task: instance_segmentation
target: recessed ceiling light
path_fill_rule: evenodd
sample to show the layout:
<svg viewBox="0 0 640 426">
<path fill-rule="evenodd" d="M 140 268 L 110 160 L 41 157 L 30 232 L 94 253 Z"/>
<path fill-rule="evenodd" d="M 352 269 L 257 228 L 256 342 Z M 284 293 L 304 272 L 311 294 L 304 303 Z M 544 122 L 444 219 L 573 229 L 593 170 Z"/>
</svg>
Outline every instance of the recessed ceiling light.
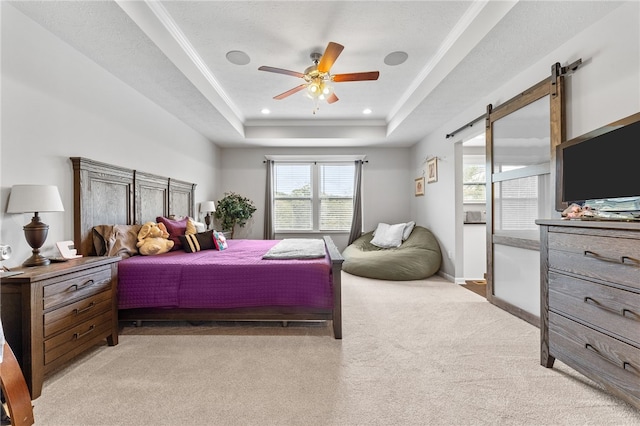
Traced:
<svg viewBox="0 0 640 426">
<path fill-rule="evenodd" d="M 240 51 L 234 51 L 236 50 L 227 52 L 226 57 L 228 60 L 230 62 L 237 65 L 247 65 L 250 61 L 250 59 L 248 55 L 244 52 Z"/>
<path fill-rule="evenodd" d="M 270 110 L 266 108 L 263 108 L 261 111 L 261 113 L 266 115 L 270 114 Z"/>
<path fill-rule="evenodd" d="M 363 110 L 362 113 L 366 115 L 373 113 L 371 112 L 373 111 L 369 108 L 367 108 Z"/>
<path fill-rule="evenodd" d="M 393 66 L 399 65 L 403 63 L 407 60 L 408 56 L 409 55 L 405 52 L 401 51 L 396 51 L 387 55 L 384 60 L 384 63 L 388 65 Z"/>
</svg>

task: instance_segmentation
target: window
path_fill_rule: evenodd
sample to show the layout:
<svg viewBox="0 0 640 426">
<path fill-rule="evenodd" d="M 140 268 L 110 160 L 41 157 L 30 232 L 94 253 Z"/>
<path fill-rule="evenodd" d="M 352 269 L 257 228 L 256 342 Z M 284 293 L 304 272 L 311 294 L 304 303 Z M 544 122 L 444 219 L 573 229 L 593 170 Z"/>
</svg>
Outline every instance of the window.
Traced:
<svg viewBox="0 0 640 426">
<path fill-rule="evenodd" d="M 463 203 L 486 203 L 486 181 L 484 156 L 468 155 L 464 155 L 463 174 Z"/>
<path fill-rule="evenodd" d="M 350 231 L 353 210 L 354 177 L 355 167 L 353 163 L 317 163 L 302 162 L 298 163 L 275 163 L 274 168 L 274 223 L 276 232 L 291 231 Z"/>
<path fill-rule="evenodd" d="M 496 230 L 508 231 L 529 230 L 538 230 L 535 220 L 542 216 L 538 208 L 539 198 L 539 190 L 540 182 L 544 182 L 544 175 L 542 176 L 530 176 L 522 178 L 502 181 L 494 184 L 496 193 L 494 201 L 495 225 Z"/>
</svg>

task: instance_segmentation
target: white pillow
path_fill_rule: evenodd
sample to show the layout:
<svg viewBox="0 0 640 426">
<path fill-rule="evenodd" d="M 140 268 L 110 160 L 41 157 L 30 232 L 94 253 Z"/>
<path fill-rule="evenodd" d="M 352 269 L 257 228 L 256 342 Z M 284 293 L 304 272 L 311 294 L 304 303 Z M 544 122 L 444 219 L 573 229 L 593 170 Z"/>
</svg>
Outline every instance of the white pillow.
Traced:
<svg viewBox="0 0 640 426">
<path fill-rule="evenodd" d="M 399 224 L 391 225 L 384 223 L 379 223 L 374 233 L 374 237 L 371 241 L 371 244 L 381 248 L 390 248 L 399 247 L 402 243 L 403 232 L 406 224 L 403 223 Z"/>
<path fill-rule="evenodd" d="M 196 229 L 196 233 L 199 233 L 204 232 L 208 229 L 206 229 L 206 224 L 201 222 L 196 222 L 195 220 L 191 220 L 194 225 Z"/>
<path fill-rule="evenodd" d="M 404 241 L 408 239 L 413 229 L 414 229 L 415 223 L 414 221 L 406 222 L 403 232 L 402 240 Z"/>
</svg>

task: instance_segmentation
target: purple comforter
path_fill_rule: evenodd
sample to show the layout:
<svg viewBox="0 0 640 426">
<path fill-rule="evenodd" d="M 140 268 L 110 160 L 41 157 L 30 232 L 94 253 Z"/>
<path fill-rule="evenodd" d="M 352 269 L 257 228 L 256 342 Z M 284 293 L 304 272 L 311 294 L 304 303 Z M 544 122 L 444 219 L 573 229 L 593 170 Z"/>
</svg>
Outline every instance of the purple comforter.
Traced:
<svg viewBox="0 0 640 426">
<path fill-rule="evenodd" d="M 273 240 L 228 240 L 228 249 L 222 251 L 206 250 L 194 253 L 175 251 L 155 256 L 134 256 L 120 261 L 118 265 L 118 299 L 119 309 L 162 307 L 177 308 L 230 308 L 272 306 L 296 306 L 326 308 L 332 308 L 331 266 L 329 258 L 294 260 L 262 260 L 262 256 L 279 241 Z"/>
</svg>

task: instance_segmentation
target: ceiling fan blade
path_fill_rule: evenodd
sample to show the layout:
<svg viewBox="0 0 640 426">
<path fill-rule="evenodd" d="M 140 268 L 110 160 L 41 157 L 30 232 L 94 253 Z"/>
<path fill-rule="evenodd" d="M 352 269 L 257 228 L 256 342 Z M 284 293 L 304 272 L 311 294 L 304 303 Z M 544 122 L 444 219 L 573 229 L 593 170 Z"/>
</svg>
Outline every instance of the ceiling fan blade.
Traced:
<svg viewBox="0 0 640 426">
<path fill-rule="evenodd" d="M 333 64 L 344 48 L 344 46 L 330 41 L 317 66 L 317 70 L 324 73 L 329 72 Z"/>
<path fill-rule="evenodd" d="M 273 97 L 273 99 L 280 100 L 285 98 L 304 89 L 306 86 L 306 84 L 302 84 L 298 86 L 285 92 Z"/>
<path fill-rule="evenodd" d="M 377 80 L 379 76 L 379 71 L 374 71 L 370 72 L 349 73 L 345 74 L 337 74 L 332 76 L 332 80 L 335 82 L 359 81 L 372 80 Z"/>
<path fill-rule="evenodd" d="M 277 73 L 294 76 L 295 77 L 303 78 L 305 74 L 299 73 L 301 72 L 292 71 L 284 69 L 267 66 L 262 66 L 257 69 L 260 70 L 270 72 Z"/>
<path fill-rule="evenodd" d="M 334 94 L 336 93 L 332 93 L 327 99 L 327 103 L 331 104 L 336 102 L 340 99 Z"/>
</svg>

